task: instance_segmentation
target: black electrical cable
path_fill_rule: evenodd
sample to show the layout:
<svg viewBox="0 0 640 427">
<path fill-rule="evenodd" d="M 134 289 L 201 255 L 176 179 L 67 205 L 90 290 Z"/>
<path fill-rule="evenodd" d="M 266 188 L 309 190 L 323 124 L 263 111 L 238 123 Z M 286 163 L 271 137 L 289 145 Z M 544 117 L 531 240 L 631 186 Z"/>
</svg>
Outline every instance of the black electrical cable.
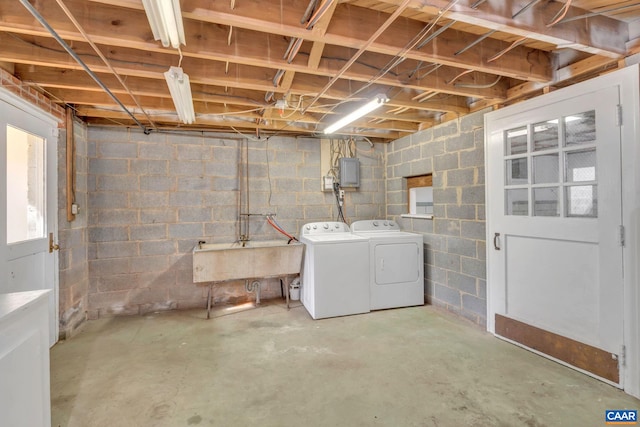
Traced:
<svg viewBox="0 0 640 427">
<path fill-rule="evenodd" d="M 334 183 L 334 194 L 336 198 L 336 202 L 338 213 L 337 220 L 346 223 L 344 216 L 342 205 L 339 194 L 340 190 L 340 186 L 338 183 Z"/>
</svg>

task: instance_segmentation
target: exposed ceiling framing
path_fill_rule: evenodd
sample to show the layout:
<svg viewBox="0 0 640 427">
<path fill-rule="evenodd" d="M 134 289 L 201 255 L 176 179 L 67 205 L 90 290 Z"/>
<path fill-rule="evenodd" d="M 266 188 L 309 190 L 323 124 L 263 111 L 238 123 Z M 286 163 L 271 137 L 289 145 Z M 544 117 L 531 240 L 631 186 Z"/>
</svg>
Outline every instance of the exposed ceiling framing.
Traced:
<svg viewBox="0 0 640 427">
<path fill-rule="evenodd" d="M 263 135 L 318 135 L 331 122 L 379 92 L 389 96 L 388 104 L 340 131 L 343 135 L 361 135 L 374 141 L 388 141 L 489 106 L 509 104 L 616 68 L 620 60 L 640 50 L 637 40 L 640 1 L 566 0 L 234 0 L 227 1 L 181 0 L 186 37 L 181 66 L 190 76 L 197 122 L 189 126 L 180 124 L 162 73 L 181 62 L 180 52 L 154 41 L 140 0 L 31 0 L 31 4 L 125 106 L 147 127 L 232 131 Z M 135 122 L 95 82 L 28 11 L 15 0 L 0 0 L 0 59 L 18 77 L 62 104 L 70 105 L 88 124 L 133 126 Z M 87 37 L 108 60 L 106 65 L 87 40 Z M 67 8 L 78 25 L 62 9 Z"/>
</svg>

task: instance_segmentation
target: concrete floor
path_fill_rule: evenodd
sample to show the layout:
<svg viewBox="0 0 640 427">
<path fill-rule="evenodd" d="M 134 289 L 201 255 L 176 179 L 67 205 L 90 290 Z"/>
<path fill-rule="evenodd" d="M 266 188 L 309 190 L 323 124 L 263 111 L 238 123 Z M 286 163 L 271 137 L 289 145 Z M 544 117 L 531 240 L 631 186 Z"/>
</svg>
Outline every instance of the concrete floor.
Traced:
<svg viewBox="0 0 640 427">
<path fill-rule="evenodd" d="M 313 321 L 298 301 L 288 313 L 281 301 L 271 301 L 256 309 L 241 311 L 217 307 L 214 319 L 206 321 L 204 310 L 176 311 L 143 316 L 91 320 L 79 335 L 56 345 L 51 352 L 52 426 L 60 426 L 400 426 L 604 426 L 604 409 L 640 409 L 640 401 L 610 386 L 503 341 L 429 306 L 373 312 L 369 314 Z"/>
</svg>

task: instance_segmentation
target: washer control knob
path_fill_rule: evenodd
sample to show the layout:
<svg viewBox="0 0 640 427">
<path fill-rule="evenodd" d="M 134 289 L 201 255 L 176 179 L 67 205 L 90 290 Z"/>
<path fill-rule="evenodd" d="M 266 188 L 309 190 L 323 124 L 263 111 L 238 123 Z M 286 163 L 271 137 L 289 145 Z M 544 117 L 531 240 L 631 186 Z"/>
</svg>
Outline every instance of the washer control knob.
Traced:
<svg viewBox="0 0 640 427">
<path fill-rule="evenodd" d="M 395 226 L 395 223 L 392 221 L 390 221 L 389 224 L 391 227 Z"/>
<path fill-rule="evenodd" d="M 372 222 L 373 226 L 377 227 L 379 224 L 377 221 L 374 221 Z"/>
<path fill-rule="evenodd" d="M 306 230 L 310 230 L 311 228 L 311 226 L 310 225 L 306 225 Z"/>
<path fill-rule="evenodd" d="M 385 226 L 388 226 L 388 222 L 386 221 L 385 220 L 383 225 Z"/>
<path fill-rule="evenodd" d="M 336 223 L 335 226 L 336 229 L 339 229 L 340 228 L 340 224 Z"/>
<path fill-rule="evenodd" d="M 313 225 L 313 228 L 314 230 L 317 229 L 317 225 Z"/>
<path fill-rule="evenodd" d="M 324 223 L 323 226 L 324 229 L 329 229 L 329 225 L 326 223 Z"/>
</svg>

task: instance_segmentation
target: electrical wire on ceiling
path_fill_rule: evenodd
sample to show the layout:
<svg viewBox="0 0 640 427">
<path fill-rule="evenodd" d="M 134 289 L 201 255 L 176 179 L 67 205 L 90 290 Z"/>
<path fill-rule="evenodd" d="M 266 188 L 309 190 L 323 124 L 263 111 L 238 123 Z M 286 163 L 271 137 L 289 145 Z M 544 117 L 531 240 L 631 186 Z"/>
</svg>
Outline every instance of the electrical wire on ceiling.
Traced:
<svg viewBox="0 0 640 427">
<path fill-rule="evenodd" d="M 441 27 L 428 37 L 415 46 L 415 49 L 418 50 L 425 46 L 428 43 L 436 38 L 441 34 L 448 29 L 454 24 L 457 22 L 452 20 L 446 24 Z M 432 28 L 434 27 L 429 27 Z"/>
<path fill-rule="evenodd" d="M 78 55 L 60 36 L 49 24 L 35 8 L 30 4 L 28 0 L 18 0 L 34 17 L 56 40 L 73 58 L 112 99 L 115 102 L 120 106 L 143 131 L 145 134 L 149 134 L 151 130 L 141 123 L 131 112 L 111 91 L 88 66 Z"/>
<path fill-rule="evenodd" d="M 49 52 L 58 53 L 69 53 L 64 49 L 56 49 L 36 43 L 32 41 L 24 39 L 13 33 L 6 33 L 6 35 L 28 45 L 30 48 L 35 47 Z M 139 61 L 131 61 L 119 59 L 111 59 L 110 62 L 114 62 L 120 64 L 139 66 L 146 69 L 152 69 L 165 70 L 166 66 L 152 63 L 147 63 Z M 95 59 L 96 58 L 100 58 L 96 55 L 92 55 L 84 52 L 81 56 L 83 57 Z"/>
<path fill-rule="evenodd" d="M 488 59 L 485 61 L 488 63 L 492 62 L 498 59 L 504 55 L 508 52 L 524 43 L 527 39 L 527 37 L 521 37 L 515 41 L 509 46 Z"/>
<path fill-rule="evenodd" d="M 482 35 L 472 42 L 463 48 L 454 53 L 454 56 L 458 56 L 472 48 L 498 31 L 498 30 L 493 29 Z M 524 36 L 523 38 L 516 40 L 512 45 L 488 59 L 487 62 L 495 61 L 511 50 L 523 43 L 527 39 Z M 512 15 L 512 19 L 516 19 L 515 18 L 528 10 L 541 0 L 533 0 Z M 479 5 L 485 2 L 477 2 L 473 5 Z M 567 0 L 569 6 L 572 0 Z M 555 25 L 556 22 L 546 26 Z M 563 13 L 560 18 L 564 17 Z M 559 13 L 556 17 L 561 13 Z"/>
<path fill-rule="evenodd" d="M 284 76 L 285 70 L 281 69 L 279 69 L 276 73 L 272 81 L 274 87 L 278 87 L 283 76 Z"/>
<path fill-rule="evenodd" d="M 379 73 L 373 77 L 363 86 L 337 105 L 340 105 L 346 102 L 350 102 L 354 100 L 353 97 L 357 95 L 370 87 L 387 74 L 394 67 L 405 59 L 404 55 L 422 41 L 425 36 L 434 28 L 437 23 L 459 0 L 451 0 L 448 5 L 440 10 L 437 17 L 427 26 L 420 31 L 403 49 L 399 51 L 393 59 L 388 62 L 386 66 L 380 69 Z M 330 113 L 325 113 L 320 120 L 321 121 Z M 313 103 L 304 108 L 306 111 Z M 319 94 L 315 99 L 319 98 Z"/>
<path fill-rule="evenodd" d="M 477 0 L 477 1 L 473 3 L 470 7 L 473 9 L 477 9 L 478 7 L 487 1 L 488 0 Z"/>
<path fill-rule="evenodd" d="M 542 0 L 532 0 L 526 5 L 518 11 L 512 15 L 512 19 L 514 19 L 528 10 L 540 1 Z"/>
<path fill-rule="evenodd" d="M 330 7 L 336 0 L 325 0 L 321 5 L 315 12 L 311 17 L 306 25 L 306 29 L 312 29 L 315 24 L 320 20 L 329 9 Z"/>
<path fill-rule="evenodd" d="M 462 88 L 483 89 L 487 89 L 493 87 L 499 83 L 502 78 L 502 76 L 498 76 L 496 80 L 494 82 L 486 84 L 479 84 L 459 83 L 455 83 L 454 86 L 458 88 Z"/>
<path fill-rule="evenodd" d="M 463 48 L 459 50 L 452 55 L 457 56 L 467 51 L 492 35 L 498 31 L 496 30 L 491 30 L 486 33 L 482 35 L 478 38 Z"/>
<path fill-rule="evenodd" d="M 59 6 L 78 30 L 84 38 L 97 54 L 115 77 L 145 116 L 153 129 L 156 125 L 141 105 L 137 97 L 133 93 L 102 52 L 89 36 L 67 7 L 63 0 L 56 0 Z"/>
<path fill-rule="evenodd" d="M 330 80 L 311 101 L 309 105 L 305 107 L 305 111 L 309 108 L 331 88 L 335 83 L 346 71 L 375 41 L 396 19 L 407 7 L 411 0 L 404 0 L 403 3 L 398 6 L 394 12 L 374 33 L 352 57 Z M 327 0 L 329 3 L 331 0 Z"/>
<path fill-rule="evenodd" d="M 567 18 L 566 17 L 559 22 L 565 23 L 583 19 L 585 19 L 597 16 L 605 16 L 614 12 L 620 12 L 626 9 L 635 8 L 640 7 L 640 2 L 636 2 L 636 3 L 605 9 L 598 10 L 597 12 L 592 12 Z"/>
<path fill-rule="evenodd" d="M 311 0 L 300 22 L 301 26 L 307 22 L 306 29 L 310 30 L 328 10 L 334 0 L 326 0 L 317 11 L 316 8 L 319 0 Z M 295 37 L 291 39 L 283 57 L 288 62 L 286 63 L 291 64 L 299 52 L 303 42 L 303 38 Z M 274 87 L 278 87 L 280 85 L 285 72 L 285 69 L 279 69 L 276 73 L 273 80 Z"/>
<path fill-rule="evenodd" d="M 307 23 L 311 17 L 319 1 L 320 0 L 310 0 L 310 1 L 300 21 L 300 24 L 303 25 Z"/>
<path fill-rule="evenodd" d="M 453 20 L 443 26 L 421 42 L 415 47 L 416 51 L 420 49 L 448 29 L 458 21 Z M 478 0 L 470 6 L 472 9 L 476 9 L 488 0 Z M 409 74 L 409 79 L 421 68 L 423 61 L 419 61 L 418 65 L 414 71 Z M 438 15 L 437 21 L 443 15 L 445 11 L 441 11 Z M 451 4 L 447 6 L 447 12 L 452 6 Z M 429 74 L 425 74 L 425 75 L 418 79 L 419 80 Z M 432 28 L 430 23 L 427 27 Z M 443 64 L 435 64 L 440 66 Z"/>
<path fill-rule="evenodd" d="M 572 2 L 572 0 L 566 0 L 566 2 L 564 5 L 552 19 L 552 21 L 546 25 L 548 29 L 549 28 L 552 27 L 561 21 L 565 17 L 569 10 Z"/>
</svg>

